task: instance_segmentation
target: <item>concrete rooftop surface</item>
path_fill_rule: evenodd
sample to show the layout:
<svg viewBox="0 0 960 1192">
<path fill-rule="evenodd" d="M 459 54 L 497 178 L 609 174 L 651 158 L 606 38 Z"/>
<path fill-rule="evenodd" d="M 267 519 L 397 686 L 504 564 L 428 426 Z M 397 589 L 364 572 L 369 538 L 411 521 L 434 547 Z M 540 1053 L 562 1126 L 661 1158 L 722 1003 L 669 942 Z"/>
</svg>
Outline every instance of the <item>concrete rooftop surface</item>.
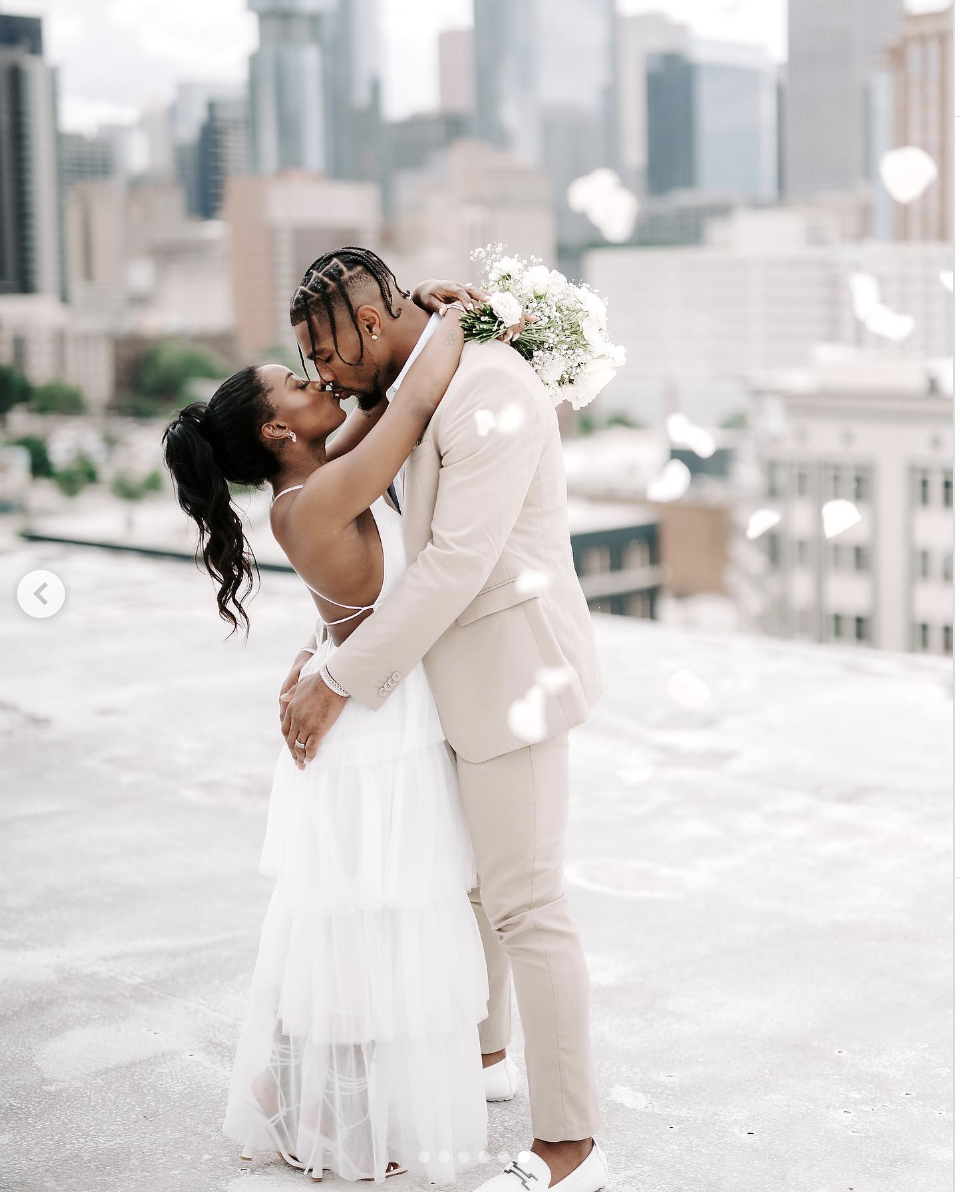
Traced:
<svg viewBox="0 0 960 1192">
<path fill-rule="evenodd" d="M 603 1101 L 602 1133 L 616 1192 L 941 1192 L 951 1187 L 951 667 L 947 661 L 687 632 L 609 616 L 596 621 L 607 691 L 588 725 L 574 733 L 568 883 L 592 972 L 595 1053 Z M 2 932 L 0 1188 L 23 1192 L 285 1192 L 313 1184 L 266 1155 L 247 1165 L 220 1131 L 228 1077 L 270 886 L 257 872 L 271 773 L 280 744 L 275 704 L 279 684 L 314 615 L 306 593 L 291 575 L 266 574 L 253 605 L 250 643 L 224 642 L 209 583 L 188 564 L 8 540 L 0 551 L 0 725 L 3 798 Z M 48 620 L 30 620 L 15 604 L 17 581 L 38 567 L 57 572 L 67 587 L 64 609 Z M 516 1152 L 530 1142 L 525 1084 L 512 1104 L 490 1106 L 490 1152 Z M 493 1161 L 456 1185 L 470 1190 L 498 1169 Z M 391 1192 L 423 1187 L 406 1175 L 389 1181 Z"/>
</svg>

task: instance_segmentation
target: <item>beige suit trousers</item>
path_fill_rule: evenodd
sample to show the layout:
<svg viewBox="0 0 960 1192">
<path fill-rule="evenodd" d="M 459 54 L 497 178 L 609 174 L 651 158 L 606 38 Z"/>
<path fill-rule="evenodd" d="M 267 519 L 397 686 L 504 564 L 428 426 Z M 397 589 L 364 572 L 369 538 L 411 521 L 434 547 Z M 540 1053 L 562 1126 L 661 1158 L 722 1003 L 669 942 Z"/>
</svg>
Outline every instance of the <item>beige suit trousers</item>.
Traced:
<svg viewBox="0 0 960 1192">
<path fill-rule="evenodd" d="M 462 797 L 477 862 L 479 886 L 470 893 L 486 954 L 490 991 L 487 1019 L 480 1025 L 480 1047 L 486 1055 L 508 1046 L 511 1021 L 510 975 L 512 971 L 523 1032 L 534 1136 L 546 1142 L 590 1138 L 598 1129 L 598 1100 L 589 1039 L 589 978 L 578 932 L 572 921 L 563 884 L 563 866 L 569 795 L 568 734 L 477 763 L 457 758 Z"/>
</svg>

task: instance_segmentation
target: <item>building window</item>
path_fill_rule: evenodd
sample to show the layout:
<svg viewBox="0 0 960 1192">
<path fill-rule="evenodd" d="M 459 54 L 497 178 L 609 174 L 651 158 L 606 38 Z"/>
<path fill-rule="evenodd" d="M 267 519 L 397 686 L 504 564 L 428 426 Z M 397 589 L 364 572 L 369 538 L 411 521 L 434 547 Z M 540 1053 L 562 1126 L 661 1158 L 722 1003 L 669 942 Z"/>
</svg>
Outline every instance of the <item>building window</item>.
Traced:
<svg viewBox="0 0 960 1192">
<path fill-rule="evenodd" d="M 943 652 L 946 654 L 953 654 L 953 625 L 945 625 L 943 628 Z"/>
<path fill-rule="evenodd" d="M 917 567 L 919 578 L 924 579 L 929 578 L 930 572 L 930 552 L 927 550 L 919 550 L 917 558 Z"/>
<path fill-rule="evenodd" d="M 929 506 L 929 476 L 927 472 L 921 472 L 919 475 L 919 504 L 923 507 Z"/>
<path fill-rule="evenodd" d="M 804 497 L 808 495 L 808 488 L 809 480 L 807 471 L 803 469 L 798 469 L 796 473 L 796 495 L 799 497 Z"/>
<path fill-rule="evenodd" d="M 943 480 L 943 504 L 944 508 L 953 509 L 953 479 L 951 474 L 946 474 Z"/>
<path fill-rule="evenodd" d="M 862 616 L 855 616 L 855 637 L 858 642 L 869 642 L 870 638 L 870 625 L 869 618 Z"/>
<path fill-rule="evenodd" d="M 865 572 L 869 570 L 869 552 L 867 547 L 862 545 L 855 545 L 853 549 L 854 551 L 854 569 L 859 572 Z"/>
<path fill-rule="evenodd" d="M 915 632 L 916 648 L 921 651 L 926 651 L 929 647 L 929 623 L 923 622 L 916 625 Z"/>
<path fill-rule="evenodd" d="M 840 641 L 844 636 L 844 617 L 840 614 L 833 614 L 833 638 Z"/>
<path fill-rule="evenodd" d="M 808 567 L 810 563 L 810 557 L 809 542 L 799 538 L 796 542 L 796 558 L 798 567 Z"/>
<path fill-rule="evenodd" d="M 650 565 L 650 543 L 645 540 L 632 540 L 622 549 L 622 568 L 642 568 Z"/>
<path fill-rule="evenodd" d="M 870 481 L 868 476 L 864 474 L 854 474 L 854 500 L 861 503 L 867 503 L 871 500 L 870 485 Z"/>
<path fill-rule="evenodd" d="M 768 465 L 768 473 L 767 494 L 769 498 L 773 499 L 779 497 L 779 469 L 777 464 L 772 463 Z"/>
<path fill-rule="evenodd" d="M 832 543 L 832 561 L 834 569 L 841 570 L 844 566 L 844 545 L 837 543 Z"/>
<path fill-rule="evenodd" d="M 943 560 L 943 578 L 946 583 L 952 583 L 954 578 L 953 569 L 953 551 L 945 553 Z"/>
<path fill-rule="evenodd" d="M 652 619 L 652 598 L 650 592 L 642 592 L 644 593 L 633 594 L 628 597 L 626 603 L 627 606 L 626 611 L 629 616 L 646 619 Z"/>
<path fill-rule="evenodd" d="M 769 560 L 772 566 L 779 566 L 780 560 L 780 539 L 778 534 L 767 534 L 767 548 Z"/>
<path fill-rule="evenodd" d="M 12 338 L 12 361 L 14 368 L 24 373 L 27 368 L 27 338 L 23 335 L 15 334 Z"/>
<path fill-rule="evenodd" d="M 833 499 L 838 499 L 843 497 L 843 472 L 839 469 L 833 469 L 831 477 L 831 495 Z"/>
<path fill-rule="evenodd" d="M 610 572 L 610 555 L 609 548 L 598 546 L 583 549 L 580 553 L 579 560 L 578 573 L 582 575 L 601 574 Z"/>
</svg>

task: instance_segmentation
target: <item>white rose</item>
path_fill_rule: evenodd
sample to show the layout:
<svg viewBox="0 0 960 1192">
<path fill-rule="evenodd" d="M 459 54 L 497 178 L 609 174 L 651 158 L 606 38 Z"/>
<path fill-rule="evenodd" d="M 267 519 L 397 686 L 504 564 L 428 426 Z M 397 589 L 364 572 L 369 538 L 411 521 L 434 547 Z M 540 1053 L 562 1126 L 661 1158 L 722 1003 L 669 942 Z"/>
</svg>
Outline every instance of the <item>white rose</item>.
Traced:
<svg viewBox="0 0 960 1192">
<path fill-rule="evenodd" d="M 609 344 L 606 349 L 606 356 L 615 367 L 622 367 L 626 361 L 626 355 L 624 346 Z"/>
<path fill-rule="evenodd" d="M 495 314 L 505 327 L 509 327 L 519 322 L 522 314 L 522 309 L 520 303 L 512 293 L 506 292 L 497 292 L 491 296 L 489 304 Z"/>
<path fill-rule="evenodd" d="M 602 329 L 606 329 L 606 321 L 607 317 L 605 304 L 598 294 L 581 285 L 577 291 L 578 296 L 588 315 L 596 319 Z"/>
<path fill-rule="evenodd" d="M 575 382 L 571 386 L 565 387 L 565 393 L 574 409 L 578 410 L 591 403 L 605 386 L 615 377 L 616 370 L 609 360 L 598 357 L 587 362 L 577 375 Z"/>
<path fill-rule="evenodd" d="M 566 368 L 566 362 L 563 357 L 553 353 L 539 353 L 535 361 L 535 367 L 538 375 L 543 383 L 548 386 L 557 385 Z"/>
<path fill-rule="evenodd" d="M 582 321 L 581 328 L 588 345 L 595 351 L 602 351 L 608 346 L 604 328 L 598 319 L 590 313 Z"/>
<path fill-rule="evenodd" d="M 526 280 L 533 293 L 537 295 L 542 295 L 546 293 L 550 282 L 550 271 L 545 265 L 537 265 L 529 269 L 526 276 Z"/>
<path fill-rule="evenodd" d="M 512 257 L 503 257 L 491 265 L 490 270 L 490 276 L 491 280 L 496 280 L 503 277 L 518 275 L 522 270 L 522 265 L 518 258 Z"/>
</svg>

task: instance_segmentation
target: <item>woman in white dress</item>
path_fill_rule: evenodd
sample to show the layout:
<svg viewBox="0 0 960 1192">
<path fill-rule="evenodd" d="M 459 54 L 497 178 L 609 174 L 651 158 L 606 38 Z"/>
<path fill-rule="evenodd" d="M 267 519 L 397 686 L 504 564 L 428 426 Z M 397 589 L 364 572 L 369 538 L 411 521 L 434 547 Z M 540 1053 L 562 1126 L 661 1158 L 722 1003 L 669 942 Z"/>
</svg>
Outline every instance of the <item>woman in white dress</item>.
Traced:
<svg viewBox="0 0 960 1192">
<path fill-rule="evenodd" d="M 224 1132 L 243 1146 L 243 1158 L 268 1149 L 320 1182 L 326 1169 L 348 1180 L 382 1180 L 405 1169 L 441 1184 L 478 1162 L 486 1141 L 486 1106 L 477 1025 L 486 1016 L 487 984 L 481 940 L 467 895 L 477 878 L 450 752 L 421 663 L 377 713 L 351 700 L 312 763 L 301 769 L 283 746 L 275 770 L 260 871 L 275 878 L 229 1092 Z M 423 431 L 457 368 L 463 341 L 458 314 L 448 317 L 411 366 L 393 401 L 345 415 L 339 394 L 276 365 L 244 370 L 225 381 L 208 403 L 188 405 L 164 432 L 165 456 L 182 507 L 199 527 L 199 556 L 219 586 L 217 607 L 234 630 L 248 624 L 242 601 L 252 588 L 252 560 L 227 484 L 273 485 L 272 526 L 276 538 L 311 592 L 318 611 L 315 653 L 304 649 L 283 689 L 317 669 L 401 579 L 405 568 L 399 515 L 382 496 Z M 450 298 L 477 299 L 480 292 L 451 283 L 435 283 L 413 296 L 426 309 L 441 310 Z"/>
</svg>

